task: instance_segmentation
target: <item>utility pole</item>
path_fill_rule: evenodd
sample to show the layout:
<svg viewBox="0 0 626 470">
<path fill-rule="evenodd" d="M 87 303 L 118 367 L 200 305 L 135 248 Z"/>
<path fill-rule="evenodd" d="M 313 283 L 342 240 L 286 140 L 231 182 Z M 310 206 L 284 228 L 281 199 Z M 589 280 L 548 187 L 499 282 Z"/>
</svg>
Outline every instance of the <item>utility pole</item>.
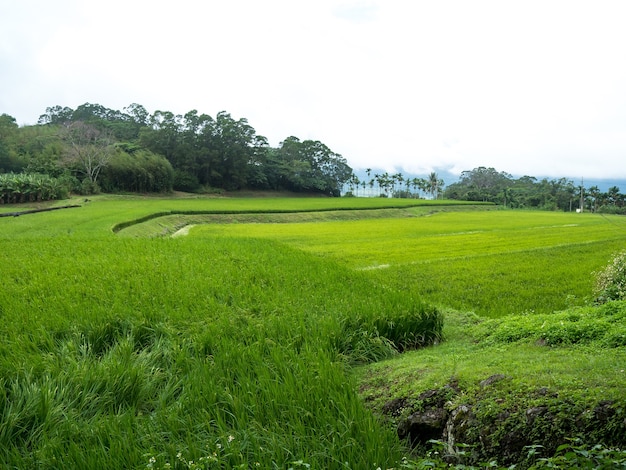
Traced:
<svg viewBox="0 0 626 470">
<path fill-rule="evenodd" d="M 583 177 L 581 177 L 580 196 L 580 213 L 583 213 L 584 209 L 584 181 Z"/>
</svg>

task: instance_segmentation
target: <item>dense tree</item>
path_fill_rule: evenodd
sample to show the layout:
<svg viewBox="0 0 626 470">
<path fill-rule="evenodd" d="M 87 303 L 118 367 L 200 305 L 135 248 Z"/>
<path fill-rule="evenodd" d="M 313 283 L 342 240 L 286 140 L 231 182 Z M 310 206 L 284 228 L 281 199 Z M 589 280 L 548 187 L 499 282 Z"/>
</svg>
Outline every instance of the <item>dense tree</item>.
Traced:
<svg viewBox="0 0 626 470">
<path fill-rule="evenodd" d="M 125 145 L 119 145 L 116 149 L 107 166 L 102 169 L 100 181 L 100 185 L 103 190 L 109 192 L 125 191 L 132 192 L 169 192 L 173 189 L 174 172 L 170 163 L 164 157 L 143 149 L 132 149 Z"/>
<path fill-rule="evenodd" d="M 332 151 L 325 145 L 318 141 L 309 140 L 301 141 L 296 137 L 290 136 L 284 140 L 276 151 L 271 154 L 270 171 L 270 181 L 276 185 L 275 189 L 286 189 L 302 192 L 317 192 L 333 196 L 338 196 L 342 186 L 352 177 L 352 170 L 342 156 Z"/>
<path fill-rule="evenodd" d="M 246 119 L 235 120 L 227 112 L 219 112 L 215 120 L 215 133 L 213 141 L 213 153 L 218 168 L 213 174 L 212 185 L 229 189 L 239 189 L 245 187 L 248 181 L 249 166 L 258 161 L 255 157 L 268 145 L 265 138 L 257 135 L 253 127 L 249 125 Z"/>
<path fill-rule="evenodd" d="M 470 171 L 463 172 L 460 181 L 449 186 L 445 192 L 446 197 L 452 199 L 483 201 L 493 202 L 514 208 L 535 208 L 549 210 L 573 211 L 580 208 L 593 211 L 616 213 L 626 213 L 625 198 L 620 192 L 618 187 L 609 188 L 607 192 L 602 193 L 597 186 L 593 186 L 586 190 L 582 185 L 576 186 L 572 181 L 565 178 L 552 179 L 544 178 L 540 180 L 531 176 L 525 176 L 515 179 L 505 173 L 499 173 L 492 168 L 480 167 Z"/>
<path fill-rule="evenodd" d="M 596 212 L 597 208 L 597 204 L 598 198 L 600 194 L 600 191 L 597 185 L 592 185 L 588 190 L 588 194 L 591 198 L 591 201 L 590 208 L 592 212 Z"/>
<path fill-rule="evenodd" d="M 447 198 L 480 201 L 501 202 L 504 189 L 512 186 L 511 176 L 503 172 L 498 172 L 493 168 L 479 167 L 472 170 L 462 172 L 459 182 L 451 184 L 448 188 L 446 194 Z"/>
<path fill-rule="evenodd" d="M 73 120 L 73 115 L 74 111 L 68 107 L 64 107 L 58 105 L 46 108 L 46 112 L 39 117 L 38 124 L 43 125 L 49 124 L 54 125 L 65 125 Z"/>
<path fill-rule="evenodd" d="M 21 162 L 16 158 L 15 154 L 11 152 L 9 142 L 13 136 L 17 133 L 18 127 L 15 118 L 7 114 L 2 114 L 0 117 L 0 173 L 7 172 L 19 171 L 22 166 Z"/>
</svg>

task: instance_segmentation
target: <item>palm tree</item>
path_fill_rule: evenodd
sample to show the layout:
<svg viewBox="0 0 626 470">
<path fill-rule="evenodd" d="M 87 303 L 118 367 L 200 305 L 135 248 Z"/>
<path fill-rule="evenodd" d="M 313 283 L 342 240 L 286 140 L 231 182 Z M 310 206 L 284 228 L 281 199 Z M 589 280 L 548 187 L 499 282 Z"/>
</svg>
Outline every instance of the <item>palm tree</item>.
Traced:
<svg viewBox="0 0 626 470">
<path fill-rule="evenodd" d="M 401 189 L 402 183 L 404 181 L 402 173 L 399 172 L 394 175 L 393 174 L 394 182 L 397 181 L 397 182 Z M 394 189 L 392 193 L 393 194 L 395 194 L 395 186 L 394 184 Z"/>
<path fill-rule="evenodd" d="M 433 199 L 435 199 L 438 192 L 438 188 L 439 180 L 437 175 L 435 172 L 431 172 L 428 178 L 428 191 L 430 192 L 432 200 Z"/>
<path fill-rule="evenodd" d="M 443 199 L 443 189 L 445 185 L 445 183 L 443 179 L 439 178 L 437 182 L 438 197 L 441 194 Z"/>
<path fill-rule="evenodd" d="M 592 211 L 596 213 L 597 205 L 597 200 L 600 193 L 599 189 L 597 185 L 596 185 L 589 187 L 588 191 L 593 200 Z"/>
<path fill-rule="evenodd" d="M 413 188 L 414 193 L 416 198 L 419 198 L 419 191 L 421 187 L 420 180 L 420 179 L 416 177 L 411 180 L 411 184 Z"/>
<path fill-rule="evenodd" d="M 388 195 L 389 191 L 390 185 L 391 187 L 393 183 L 390 175 L 386 172 L 381 176 L 383 188 L 386 197 L 390 196 Z"/>
<path fill-rule="evenodd" d="M 620 192 L 619 187 L 615 186 L 608 188 L 607 195 L 608 203 L 611 205 L 617 205 L 619 198 Z"/>
</svg>

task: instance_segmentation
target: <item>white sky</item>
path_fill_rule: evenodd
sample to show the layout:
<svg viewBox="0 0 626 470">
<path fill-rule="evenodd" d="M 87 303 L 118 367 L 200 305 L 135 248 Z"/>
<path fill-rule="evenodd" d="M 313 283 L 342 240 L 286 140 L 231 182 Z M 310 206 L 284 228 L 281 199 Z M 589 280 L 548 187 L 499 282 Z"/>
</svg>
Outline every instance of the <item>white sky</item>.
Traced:
<svg viewBox="0 0 626 470">
<path fill-rule="evenodd" d="M 355 170 L 369 167 L 420 174 L 439 169 L 456 173 L 483 165 L 518 175 L 600 178 L 626 178 L 626 1 L 528 0 L 166 0 L 0 0 L 0 111 L 16 118 L 19 124 L 34 124 L 48 106 L 60 105 L 74 108 L 86 102 L 120 110 L 132 103 L 142 104 L 150 113 L 160 110 L 183 114 L 193 109 L 214 116 L 223 109 L 236 118 L 244 118 L 275 147 L 288 136 L 319 140 L 344 156 Z"/>
</svg>

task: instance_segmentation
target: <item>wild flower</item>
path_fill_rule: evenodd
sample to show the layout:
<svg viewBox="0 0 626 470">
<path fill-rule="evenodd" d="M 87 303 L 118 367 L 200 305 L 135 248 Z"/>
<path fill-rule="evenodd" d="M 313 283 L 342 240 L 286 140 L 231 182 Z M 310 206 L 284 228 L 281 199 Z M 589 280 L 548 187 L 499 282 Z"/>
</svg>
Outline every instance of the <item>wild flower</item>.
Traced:
<svg viewBox="0 0 626 470">
<path fill-rule="evenodd" d="M 605 303 L 614 300 L 622 300 L 626 299 L 626 250 L 616 254 L 607 266 L 601 271 L 593 273 L 596 279 L 595 287 L 596 303 Z"/>
</svg>

